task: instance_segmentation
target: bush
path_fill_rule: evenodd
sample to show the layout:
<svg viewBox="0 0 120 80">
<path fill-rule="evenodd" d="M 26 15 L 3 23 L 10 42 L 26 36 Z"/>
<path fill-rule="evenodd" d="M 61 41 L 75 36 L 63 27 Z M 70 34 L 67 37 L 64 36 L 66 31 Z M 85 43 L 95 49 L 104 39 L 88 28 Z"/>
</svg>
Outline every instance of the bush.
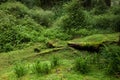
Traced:
<svg viewBox="0 0 120 80">
<path fill-rule="evenodd" d="M 75 63 L 74 67 L 75 71 L 77 71 L 83 74 L 85 74 L 89 72 L 90 68 L 88 64 L 88 58 L 79 57 L 79 59 L 78 57 L 75 61 Z"/>
<path fill-rule="evenodd" d="M 26 43 L 32 41 L 37 41 L 37 37 L 35 37 L 40 35 L 41 28 L 42 29 L 40 25 L 38 24 L 32 19 L 28 17 L 26 17 L 22 19 L 18 20 L 20 19 L 16 19 L 16 17 L 12 15 L 10 15 L 6 13 L 3 11 L 1 11 L 0 16 L 1 17 L 0 20 L 0 34 L 1 32 L 0 37 L 0 47 L 1 45 L 0 50 L 0 52 L 6 51 L 5 52 L 13 50 L 16 46 L 17 47 L 18 44 Z M 10 48 L 8 50 L 8 43 L 9 45 Z"/>
<path fill-rule="evenodd" d="M 0 9 L 4 11 L 9 14 L 11 14 L 17 17 L 18 18 L 22 18 L 26 15 L 28 10 L 29 10 L 25 5 L 20 3 L 21 2 L 8 2 L 4 3 L 0 5 Z"/>
<path fill-rule="evenodd" d="M 37 36 L 40 36 L 41 35 L 41 32 L 43 29 L 42 26 L 35 22 L 34 19 L 30 18 L 29 16 L 25 16 L 24 18 L 20 19 L 17 21 L 18 25 L 14 27 L 16 27 L 16 31 L 21 34 L 20 35 L 22 35 L 23 37 L 25 37 L 22 39 L 22 42 L 29 42 L 29 41 L 38 41 L 38 39 Z M 26 39 L 28 39 L 26 40 Z M 25 39 L 24 38 L 25 38 Z"/>
<path fill-rule="evenodd" d="M 61 26 L 63 29 L 65 31 L 70 33 L 71 29 L 75 29 L 76 30 L 80 28 L 85 26 L 86 24 L 85 16 L 81 6 L 80 3 L 82 2 L 78 0 L 73 0 L 67 4 L 64 5 L 64 10 L 66 11 L 66 15 L 62 16 L 61 20 L 62 20 Z"/>
<path fill-rule="evenodd" d="M 106 29 L 110 27 L 111 25 L 112 19 L 113 17 L 110 18 L 110 15 L 108 18 L 108 15 L 103 15 L 105 16 L 102 15 L 98 15 L 100 16 L 95 16 L 94 21 L 94 22 L 93 26 L 97 28 Z"/>
<path fill-rule="evenodd" d="M 18 2 L 13 3 L 11 2 L 6 2 L 8 3 L 4 3 L 0 5 L 0 34 L 1 32 L 0 37 L 0 52 L 5 52 L 3 51 L 7 52 L 18 48 L 17 46 L 20 44 L 26 43 L 32 41 L 38 41 L 38 37 L 36 37 L 41 35 L 42 28 L 41 25 L 40 25 L 33 20 L 35 19 L 33 19 L 27 15 L 29 11 L 29 9 L 25 6 L 22 4 Z M 16 10 L 17 9 L 19 10 Z M 22 15 L 24 16 L 21 16 Z"/>
<path fill-rule="evenodd" d="M 46 11 L 42 9 L 31 9 L 28 13 L 36 22 L 43 26 L 49 27 L 50 25 L 51 27 L 53 20 L 52 22 L 54 15 L 55 14 L 51 11 L 46 10 Z"/>
<path fill-rule="evenodd" d="M 51 61 L 51 65 L 53 68 L 61 64 L 60 63 L 59 57 L 55 56 L 53 56 Z"/>
<path fill-rule="evenodd" d="M 120 5 L 116 6 L 113 6 L 110 10 L 110 12 L 116 15 L 120 15 Z"/>
<path fill-rule="evenodd" d="M 38 74 L 40 74 L 42 71 L 42 64 L 38 61 L 34 64 L 33 69 L 33 71 Z"/>
<path fill-rule="evenodd" d="M 109 29 L 113 31 L 119 31 L 120 29 L 119 28 L 120 22 L 119 24 L 120 18 L 120 16 L 116 15 L 112 15 L 107 14 L 103 15 L 95 16 L 92 24 L 94 28 L 103 29 L 108 29 L 109 31 Z"/>
<path fill-rule="evenodd" d="M 39 61 L 36 61 L 36 62 L 33 67 L 34 72 L 38 74 L 42 74 L 40 75 L 44 74 L 48 74 L 50 72 L 50 68 L 51 68 L 49 64 L 47 63 L 43 63 Z"/>
<path fill-rule="evenodd" d="M 47 26 L 51 26 L 54 15 L 54 13 L 52 11 L 44 10 L 40 8 L 36 8 L 36 7 L 32 9 L 27 8 L 25 5 L 19 2 L 7 2 L 5 3 L 1 5 L 0 4 L 0 9 L 7 13 L 12 15 L 18 18 L 22 18 L 26 17 L 27 14 L 30 18 L 32 18 L 38 23 L 41 25 L 49 27 Z"/>
<path fill-rule="evenodd" d="M 27 70 L 26 70 L 24 65 L 20 64 L 18 64 L 14 67 L 14 71 L 17 77 L 19 78 L 23 76 L 27 73 Z"/>
<path fill-rule="evenodd" d="M 113 30 L 118 31 L 116 32 L 120 32 L 120 15 L 116 15 L 112 20 L 111 26 Z"/>
<path fill-rule="evenodd" d="M 50 68 L 51 68 L 49 64 L 48 63 L 44 63 L 42 67 L 43 67 L 43 70 L 42 70 L 44 74 L 48 74 L 50 72 Z"/>
<path fill-rule="evenodd" d="M 9 46 L 15 46 L 18 42 L 17 43 L 18 37 L 19 35 L 20 37 L 19 33 L 18 35 L 14 27 L 15 26 L 16 18 L 14 16 L 10 15 L 5 15 L 7 14 L 1 11 L 0 16 L 1 17 L 0 22 L 0 43 L 1 49 L 0 47 L 0 52 L 5 51 L 7 50 L 8 51 L 10 50 L 5 49 L 5 45 L 7 49 L 8 46 L 7 46 L 9 43 Z"/>
<path fill-rule="evenodd" d="M 102 54 L 105 59 L 105 63 L 102 64 L 106 64 L 106 68 L 105 66 L 106 70 L 106 73 L 110 75 L 119 75 L 120 73 L 120 62 L 119 64 L 120 60 L 120 47 L 115 45 L 111 45 L 106 47 L 102 50 Z"/>
<path fill-rule="evenodd" d="M 42 35 L 44 35 L 44 38 L 51 39 L 56 39 L 67 40 L 71 39 L 71 35 L 68 34 L 63 32 L 63 31 L 60 30 L 60 28 L 52 27 L 53 28 L 46 29 L 42 31 Z M 41 38 L 41 37 L 40 36 L 40 38 Z"/>
<path fill-rule="evenodd" d="M 105 0 L 98 0 L 94 9 L 93 10 L 94 14 L 98 14 L 96 15 L 100 14 L 103 14 L 107 12 L 107 8 L 108 8 L 105 2 Z"/>
<path fill-rule="evenodd" d="M 15 0 L 18 1 L 24 4 L 28 7 L 31 8 L 35 6 L 36 6 L 40 7 L 41 3 L 41 0 Z"/>
</svg>

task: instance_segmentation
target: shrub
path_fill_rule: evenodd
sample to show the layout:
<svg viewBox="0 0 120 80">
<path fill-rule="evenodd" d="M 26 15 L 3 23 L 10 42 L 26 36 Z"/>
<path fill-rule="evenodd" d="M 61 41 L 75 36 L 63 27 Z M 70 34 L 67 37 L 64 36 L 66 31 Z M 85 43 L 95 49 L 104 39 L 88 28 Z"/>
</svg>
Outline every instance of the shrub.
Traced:
<svg viewBox="0 0 120 80">
<path fill-rule="evenodd" d="M 74 38 L 75 36 L 78 37 L 76 36 L 81 37 L 88 36 L 92 34 L 92 31 L 89 30 L 84 28 L 85 29 L 80 29 L 74 32 Z"/>
<path fill-rule="evenodd" d="M 28 17 L 26 17 L 22 19 L 18 20 L 20 19 L 16 19 L 16 17 L 12 15 L 10 15 L 6 13 L 3 11 L 1 11 L 0 16 L 1 17 L 0 20 L 0 34 L 1 32 L 0 37 L 0 47 L 1 45 L 0 50 L 0 52 L 7 51 L 5 52 L 13 50 L 13 48 L 17 47 L 18 44 L 20 44 L 32 41 L 37 41 L 37 37 L 35 37 L 40 35 L 41 28 L 42 29 L 40 25 L 38 24 L 32 19 Z M 8 43 L 9 45 L 10 48 L 8 50 Z"/>
<path fill-rule="evenodd" d="M 103 29 L 109 29 L 113 31 L 119 31 L 120 29 L 119 28 L 120 22 L 119 24 L 120 18 L 119 19 L 120 16 L 118 15 L 112 15 L 107 14 L 103 15 L 95 16 L 93 21 L 92 24 L 94 28 Z"/>
<path fill-rule="evenodd" d="M 18 78 L 19 78 L 23 76 L 27 73 L 27 70 L 26 70 L 24 65 L 20 64 L 17 64 L 14 68 L 14 72 Z"/>
<path fill-rule="evenodd" d="M 120 15 L 116 15 L 112 20 L 111 26 L 113 30 L 116 30 L 114 31 L 120 32 L 120 26 L 119 28 L 120 24 Z"/>
<path fill-rule="evenodd" d="M 106 73 L 110 75 L 116 75 L 120 74 L 120 62 L 119 64 L 120 60 L 120 47 L 115 45 L 111 45 L 106 47 L 102 50 L 102 54 L 105 59 L 105 63 L 103 64 L 107 64 L 106 65 L 105 69 L 106 67 Z"/>
<path fill-rule="evenodd" d="M 103 68 L 107 65 L 103 64 L 104 63 L 104 59 L 100 53 L 94 53 L 91 57 L 91 63 L 94 65 L 99 69 L 105 69 Z"/>
<path fill-rule="evenodd" d="M 20 44 L 26 43 L 32 41 L 38 41 L 38 37 L 36 37 L 41 35 L 41 31 L 42 29 L 41 25 L 40 25 L 33 20 L 35 19 L 30 18 L 32 17 L 27 16 L 28 10 L 29 9 L 20 3 L 19 2 L 15 2 L 15 7 L 14 5 L 13 7 L 14 3 L 10 2 L 6 2 L 8 3 L 4 3 L 0 5 L 0 34 L 1 32 L 0 37 L 0 52 L 5 52 L 3 51 L 7 52 L 13 50 L 15 47 L 16 49 L 19 47 L 16 47 Z M 19 14 L 25 15 L 21 17 L 19 16 L 19 19 L 18 16 Z M 14 10 L 14 8 L 16 8 L 19 10 Z M 12 10 L 14 11 L 11 11 Z M 15 11 L 17 12 L 14 12 Z"/>
<path fill-rule="evenodd" d="M 18 35 L 14 27 L 15 26 L 16 18 L 14 16 L 10 15 L 5 15 L 7 14 L 3 12 L 1 13 L 0 14 L 0 18 L 1 16 L 0 23 L 0 43 L 1 49 L 0 47 L 0 52 L 8 50 L 6 49 L 5 50 L 5 45 L 6 47 L 7 49 L 8 46 L 9 43 L 9 46 L 15 46 L 18 42 L 17 43 L 18 37 L 19 35 L 20 37 L 19 33 Z"/>
<path fill-rule="evenodd" d="M 54 15 L 55 14 L 51 11 L 46 10 L 46 11 L 42 9 L 31 9 L 28 13 L 35 21 L 41 25 L 48 27 L 51 26 Z"/>
<path fill-rule="evenodd" d="M 43 69 L 44 70 L 42 70 L 44 74 L 48 74 L 50 71 L 50 65 L 47 63 L 43 63 L 43 67 L 42 65 Z"/>
<path fill-rule="evenodd" d="M 67 4 L 64 5 L 64 8 L 66 12 L 66 15 L 64 16 L 62 16 L 61 20 L 62 18 L 62 22 L 61 27 L 62 27 L 64 31 L 66 31 L 70 33 L 71 29 L 76 29 L 76 30 L 80 28 L 85 26 L 86 24 L 85 16 L 81 6 L 80 3 L 82 1 L 77 0 L 73 0 Z"/>
<path fill-rule="evenodd" d="M 94 9 L 94 13 L 97 14 L 103 14 L 103 13 L 107 12 L 107 4 L 106 6 L 105 0 L 98 0 Z"/>
<path fill-rule="evenodd" d="M 60 63 L 59 57 L 55 56 L 53 56 L 51 60 L 51 66 L 53 67 L 55 67 L 61 64 Z"/>
<path fill-rule="evenodd" d="M 113 6 L 110 10 L 110 12 L 116 15 L 120 15 L 120 5 L 116 6 Z"/>
<path fill-rule="evenodd" d="M 91 63 L 94 64 L 99 64 L 100 59 L 100 55 L 98 53 L 94 53 L 92 56 L 92 60 Z"/>
<path fill-rule="evenodd" d="M 0 48 L 1 49 L 2 49 L 6 52 L 11 51 L 15 48 L 12 46 L 14 44 L 8 43 L 3 45 L 2 43 L 3 47 L 2 45 L 3 48 Z"/>
<path fill-rule="evenodd" d="M 34 72 L 38 74 L 40 74 L 42 71 L 42 66 L 41 62 L 38 61 L 34 64 L 33 68 Z"/>
<path fill-rule="evenodd" d="M 19 33 L 21 33 L 19 34 L 23 36 L 22 42 L 36 41 L 38 41 L 38 38 L 35 36 L 40 36 L 41 34 L 42 29 L 43 30 L 42 26 L 35 22 L 34 19 L 33 19 L 28 16 L 23 17 L 25 18 L 20 19 L 16 22 L 19 24 L 14 27 L 16 27 L 16 31 Z M 26 41 L 26 39 L 27 39 L 27 40 Z"/>
<path fill-rule="evenodd" d="M 51 68 L 49 64 L 47 63 L 43 63 L 39 61 L 38 61 L 34 64 L 33 68 L 34 72 L 38 74 L 42 74 L 40 75 L 44 74 L 48 74 L 50 72 L 50 68 Z"/>
<path fill-rule="evenodd" d="M 35 6 L 36 6 L 40 7 L 41 3 L 41 0 L 15 0 L 18 1 L 24 4 L 28 7 L 31 8 Z"/>
<path fill-rule="evenodd" d="M 60 28 L 52 27 L 53 28 L 46 29 L 42 31 L 42 36 L 43 34 L 45 38 L 52 39 L 56 39 L 67 40 L 71 39 L 71 35 L 68 34 L 63 32 L 63 31 L 60 30 Z M 51 34 L 51 32 L 52 32 L 52 33 Z"/>
<path fill-rule="evenodd" d="M 94 22 L 95 21 L 93 26 L 98 28 L 105 29 L 109 28 L 111 26 L 112 18 L 108 17 L 108 15 L 103 15 L 105 16 L 101 15 L 99 16 L 95 16 L 94 20 L 95 18 Z"/>
<path fill-rule="evenodd" d="M 90 68 L 88 64 L 88 58 L 79 57 L 79 59 L 78 57 L 75 61 L 75 63 L 74 67 L 75 71 L 77 71 L 83 74 L 85 74 L 89 72 Z"/>
<path fill-rule="evenodd" d="M 20 3 L 21 2 L 7 2 L 5 3 L 4 3 L 0 5 L 0 9 L 8 13 L 9 14 L 11 14 L 17 17 L 17 18 L 21 18 L 25 16 L 26 15 L 28 10 L 29 10 L 25 5 Z"/>
</svg>

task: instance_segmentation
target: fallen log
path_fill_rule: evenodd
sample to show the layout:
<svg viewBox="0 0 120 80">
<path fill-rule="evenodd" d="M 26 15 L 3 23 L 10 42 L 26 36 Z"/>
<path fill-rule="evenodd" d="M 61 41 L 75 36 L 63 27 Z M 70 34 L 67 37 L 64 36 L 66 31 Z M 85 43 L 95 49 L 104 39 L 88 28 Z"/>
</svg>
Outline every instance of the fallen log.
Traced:
<svg viewBox="0 0 120 80">
<path fill-rule="evenodd" d="M 65 44 L 61 43 L 63 41 L 55 40 L 51 40 L 53 41 L 48 41 L 46 44 L 47 47 L 50 48 L 60 48 L 65 46 Z"/>
<path fill-rule="evenodd" d="M 65 47 L 61 47 L 63 48 L 59 48 L 47 49 L 45 50 L 40 52 L 40 53 L 30 55 L 30 56 L 23 58 L 23 60 L 27 60 L 33 58 L 46 55 L 47 54 L 51 54 L 60 50 L 65 49 Z"/>
<path fill-rule="evenodd" d="M 100 44 L 96 44 L 92 45 L 79 43 L 80 44 L 74 43 L 68 43 L 68 46 L 72 47 L 79 50 L 86 50 L 92 52 L 98 52 L 101 45 Z"/>
<path fill-rule="evenodd" d="M 82 42 L 78 43 L 72 42 L 68 42 L 68 46 L 69 46 L 78 50 L 85 50 L 91 52 L 99 52 L 101 47 L 104 47 L 104 45 L 109 44 L 115 44 L 119 42 L 117 41 L 105 41 L 103 42 L 98 42 L 100 43 L 96 42 Z"/>
</svg>

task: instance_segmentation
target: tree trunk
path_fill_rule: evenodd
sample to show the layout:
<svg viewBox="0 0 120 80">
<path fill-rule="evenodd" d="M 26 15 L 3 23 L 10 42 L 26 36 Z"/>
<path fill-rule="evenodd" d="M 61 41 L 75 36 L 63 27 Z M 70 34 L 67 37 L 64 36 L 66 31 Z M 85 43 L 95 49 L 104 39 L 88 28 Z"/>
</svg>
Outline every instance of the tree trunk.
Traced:
<svg viewBox="0 0 120 80">
<path fill-rule="evenodd" d="M 83 2 L 83 6 L 86 8 L 91 8 L 91 0 L 82 0 Z"/>
<path fill-rule="evenodd" d="M 119 35 L 119 40 L 118 44 L 120 47 L 120 32 Z"/>
<path fill-rule="evenodd" d="M 109 7 L 111 6 L 111 0 L 105 0 L 106 5 Z"/>
</svg>

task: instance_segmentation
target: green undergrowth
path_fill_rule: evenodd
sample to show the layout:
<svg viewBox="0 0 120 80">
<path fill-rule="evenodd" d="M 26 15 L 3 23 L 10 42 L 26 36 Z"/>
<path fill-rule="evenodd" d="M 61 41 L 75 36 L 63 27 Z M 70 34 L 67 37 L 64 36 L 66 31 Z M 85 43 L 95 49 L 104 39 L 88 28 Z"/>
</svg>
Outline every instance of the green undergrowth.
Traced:
<svg viewBox="0 0 120 80">
<path fill-rule="evenodd" d="M 91 2 L 91 8 L 87 9 L 88 5 L 87 4 L 83 6 L 83 3 L 79 0 L 51 0 L 1 0 L 0 5 L 0 80 L 120 80 L 120 46 L 117 44 L 119 40 L 120 30 L 119 32 L 120 20 L 120 15 L 119 17 L 120 9 L 114 1 L 112 6 L 109 9 L 103 0 L 95 0 Z M 89 0 L 85 0 L 86 3 Z"/>
<path fill-rule="evenodd" d="M 0 54 L 0 79 L 3 80 L 17 80 L 15 79 L 28 80 L 30 79 L 35 80 L 46 80 L 50 79 L 57 80 L 63 79 L 68 80 L 80 80 L 78 79 L 84 80 L 88 79 L 89 80 L 112 80 L 118 80 L 120 79 L 113 76 L 111 77 L 105 74 L 104 69 L 100 67 L 105 67 L 100 63 L 104 61 L 104 59 L 100 57 L 100 55 L 95 54 L 91 54 L 91 52 L 83 51 L 79 51 L 72 48 L 66 46 L 67 42 L 68 41 L 62 41 L 58 43 L 63 43 L 64 47 L 56 48 L 51 48 L 43 47 L 47 44 L 43 43 L 36 43 L 29 45 L 31 46 L 20 50 L 13 51 L 6 53 L 5 52 Z M 98 42 L 103 40 L 114 41 L 118 40 L 118 33 L 114 33 L 116 34 L 98 34 L 89 36 L 84 38 L 79 39 L 72 40 L 74 41 L 76 40 L 76 42 L 80 41 L 84 41 L 85 42 L 89 41 L 93 42 L 93 40 L 97 42 L 98 40 Z M 37 48 L 41 51 L 37 53 L 33 51 L 36 47 Z M 40 71 L 40 75 L 38 74 L 39 72 L 39 68 L 41 69 Z M 76 67 L 78 68 L 76 72 L 75 66 Z M 37 64 L 37 62 L 38 61 L 41 63 Z M 18 71 L 20 72 L 15 72 L 15 70 Z M 20 66 L 15 64 L 20 64 Z M 41 74 L 42 71 L 42 76 Z M 81 61 L 82 59 L 82 63 Z M 76 62 L 77 60 L 77 64 Z M 44 67 L 45 66 L 47 67 Z M 27 71 L 24 71 L 25 70 Z"/>
<path fill-rule="evenodd" d="M 33 60 L 28 60 L 30 59 L 23 61 L 25 60 L 18 61 L 16 62 L 20 64 L 21 65 L 17 68 L 22 74 L 22 71 L 24 66 L 24 70 L 28 70 L 22 75 L 20 74 L 21 77 L 19 78 L 17 78 L 16 73 L 14 73 L 14 67 L 16 66 L 15 62 L 10 66 L 9 67 L 11 68 L 3 68 L 1 73 L 0 74 L 0 79 L 3 80 L 14 80 L 18 79 L 22 80 L 28 80 L 30 79 L 35 80 L 39 79 L 42 80 L 46 80 L 50 79 L 57 80 L 63 79 L 70 80 L 79 80 L 79 79 L 83 80 L 87 79 L 92 80 L 103 80 L 101 79 L 108 80 L 112 79 L 115 80 L 119 80 L 119 77 L 118 79 L 114 77 L 110 77 L 104 74 L 104 71 L 97 69 L 96 67 L 92 68 L 88 67 L 87 69 L 92 69 L 92 71 L 90 71 L 86 74 L 82 74 L 77 72 L 76 69 L 74 72 L 74 69 L 75 59 L 81 57 L 79 56 L 84 56 L 84 57 L 89 55 L 88 52 L 85 51 L 81 52 L 69 49 L 65 50 L 61 50 L 56 52 L 53 52 L 53 54 L 47 54 L 43 56 L 41 56 L 34 58 L 35 57 L 31 58 Z M 56 60 L 54 56 L 59 56 L 59 59 L 60 64 L 55 67 L 50 67 L 50 66 L 50 61 L 54 62 L 55 65 L 56 63 L 56 62 L 58 59 L 58 57 Z M 48 68 L 43 67 L 44 65 L 48 65 L 49 67 L 50 68 Z M 40 61 L 40 63 L 35 62 L 37 61 Z M 25 50 L 23 50 L 23 53 L 25 53 Z M 10 52 L 14 54 L 16 53 L 12 52 Z M 42 75 L 40 74 L 42 71 Z M 93 56 L 92 54 L 91 57 Z M 33 66 L 35 65 L 36 67 Z M 19 68 L 20 67 L 21 67 L 23 68 Z M 83 57 L 82 59 L 84 59 Z M 36 71 L 37 69 L 37 73 Z M 16 56 L 17 58 L 17 55 Z"/>
</svg>

